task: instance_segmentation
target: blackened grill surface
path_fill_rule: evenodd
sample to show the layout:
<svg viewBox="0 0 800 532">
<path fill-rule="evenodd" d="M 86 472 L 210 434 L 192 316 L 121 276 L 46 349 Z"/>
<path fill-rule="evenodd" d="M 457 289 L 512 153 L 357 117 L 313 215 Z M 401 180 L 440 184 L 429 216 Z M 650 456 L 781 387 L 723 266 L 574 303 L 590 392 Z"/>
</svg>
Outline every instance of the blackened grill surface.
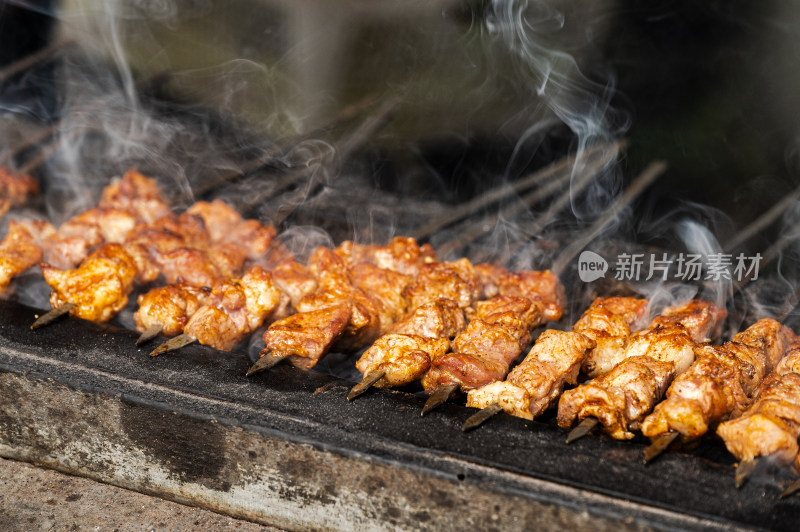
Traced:
<svg viewBox="0 0 800 532">
<path fill-rule="evenodd" d="M 135 332 L 70 318 L 35 332 L 28 330 L 36 310 L 5 301 L 0 302 L 0 372 L 50 380 L 97 394 L 118 394 L 131 403 L 160 406 L 165 411 L 193 412 L 192 419 L 175 428 L 191 439 L 196 431 L 216 438 L 209 446 L 224 445 L 223 435 L 209 427 L 212 419 L 268 432 L 326 449 L 422 469 L 516 494 L 529 489 L 499 472 L 508 472 L 565 486 L 608 496 L 603 504 L 587 503 L 589 511 L 612 516 L 628 510 L 616 505 L 630 502 L 727 525 L 792 531 L 800 520 L 800 496 L 779 501 L 780 487 L 766 478 L 754 478 L 739 491 L 733 488 L 734 467 L 731 459 L 716 451 L 720 443 L 706 442 L 692 454 L 669 452 L 647 467 L 641 464 L 642 442 L 619 442 L 591 435 L 567 447 L 564 432 L 551 424 L 525 421 L 501 415 L 476 432 L 462 434 L 461 425 L 474 410 L 450 403 L 423 419 L 419 414 L 423 398 L 395 391 L 374 390 L 353 403 L 344 400 L 352 383 L 329 376 L 282 366 L 250 380 L 243 376 L 250 362 L 244 354 L 227 354 L 200 346 L 190 346 L 181 351 L 151 359 L 146 348 L 134 348 Z M 178 449 L 162 448 L 148 437 L 147 414 L 127 414 L 125 432 L 141 433 L 141 443 L 154 453 L 173 457 Z M 212 459 L 201 465 L 188 460 L 172 464 L 188 478 L 202 478 L 213 488 L 218 471 Z M 561 499 L 553 494 L 528 492 L 524 496 L 561 505 L 581 505 L 580 499 Z M 684 527 L 688 524 L 666 520 L 657 527 Z M 464 477 L 463 463 L 474 466 Z"/>
</svg>

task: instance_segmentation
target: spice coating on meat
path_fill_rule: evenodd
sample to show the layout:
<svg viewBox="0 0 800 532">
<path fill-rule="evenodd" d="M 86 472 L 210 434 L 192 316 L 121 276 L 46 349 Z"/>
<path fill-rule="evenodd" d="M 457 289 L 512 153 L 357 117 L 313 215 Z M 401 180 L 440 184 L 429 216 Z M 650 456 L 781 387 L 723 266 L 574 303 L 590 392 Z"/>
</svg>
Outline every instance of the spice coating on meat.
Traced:
<svg viewBox="0 0 800 532">
<path fill-rule="evenodd" d="M 382 386 L 395 386 L 409 383 L 423 375 L 430 367 L 431 361 L 445 353 L 450 346 L 450 338 L 463 328 L 466 323 L 463 311 L 455 302 L 442 299 L 419 307 L 406 318 L 394 326 L 390 333 L 381 337 L 363 353 L 356 364 L 357 369 L 364 374 L 379 371 L 392 370 L 392 375 L 380 381 Z M 397 361 L 394 357 L 401 357 Z"/>
<path fill-rule="evenodd" d="M 272 271 L 273 281 L 281 292 L 281 301 L 275 312 L 276 318 L 280 319 L 290 315 L 295 312 L 298 304 L 301 299 L 316 290 L 317 284 L 316 278 L 311 274 L 305 266 L 299 263 L 292 258 L 288 258 L 281 261 Z"/>
<path fill-rule="evenodd" d="M 350 275 L 354 286 L 371 296 L 375 303 L 380 323 L 379 334 L 386 334 L 392 326 L 406 314 L 406 301 L 402 296 L 402 292 L 413 280 L 412 276 L 366 263 L 362 263 L 351 268 Z"/>
<path fill-rule="evenodd" d="M 158 287 L 138 296 L 137 302 L 139 307 L 134 316 L 138 332 L 145 332 L 149 327 L 159 326 L 163 335 L 172 336 L 182 333 L 189 319 L 206 301 L 211 290 L 181 284 Z"/>
<path fill-rule="evenodd" d="M 11 221 L 6 235 L 0 243 L 0 291 L 6 290 L 12 278 L 38 263 L 42 257 L 42 249 L 36 242 L 35 237 L 25 225 L 17 222 Z"/>
<path fill-rule="evenodd" d="M 800 435 L 800 371 L 800 345 L 794 344 L 787 355 L 778 364 L 774 371 L 765 378 L 758 391 L 755 401 L 740 417 L 721 423 L 717 429 L 717 434 L 723 439 L 728 450 L 740 460 L 751 460 L 760 456 L 770 456 L 782 465 L 787 465 L 798 460 L 798 439 Z"/>
<path fill-rule="evenodd" d="M 765 375 L 771 371 L 795 339 L 793 332 L 773 319 L 762 319 L 721 346 L 701 346 L 695 349 L 696 360 L 686 372 L 678 376 L 667 391 L 667 396 L 642 423 L 642 433 L 651 438 L 672 431 L 678 431 L 684 439 L 696 439 L 721 422 L 741 414 L 749 405 Z"/>
<path fill-rule="evenodd" d="M 475 311 L 469 313 L 470 320 L 465 329 L 456 336 L 452 343 L 452 352 L 435 359 L 430 370 L 425 374 L 422 383 L 427 393 L 431 394 L 441 385 L 457 383 L 464 392 L 504 378 L 510 366 L 530 343 L 530 331 L 542 321 L 543 310 L 539 297 L 532 300 L 520 297 L 496 296 L 490 300 L 477 302 Z"/>
<path fill-rule="evenodd" d="M 569 428 L 579 421 L 591 416 L 601 422 L 606 432 L 616 439 L 631 439 L 634 435 L 631 431 L 639 428 L 644 418 L 661 398 L 674 377 L 687 369 L 694 359 L 694 349 L 697 341 L 705 340 L 707 334 L 716 329 L 726 314 L 724 310 L 711 303 L 695 300 L 686 304 L 665 309 L 664 313 L 651 321 L 649 329 L 632 334 L 629 338 L 625 350 L 624 360 L 609 372 L 563 394 L 559 403 L 557 423 L 564 428 Z"/>
<path fill-rule="evenodd" d="M 579 333 L 554 330 L 546 330 L 541 335 L 523 362 L 511 371 L 506 381 L 499 381 L 469 392 L 467 406 L 482 408 L 494 403 L 499 404 L 507 413 L 528 419 L 532 419 L 548 408 L 559 396 L 565 383 L 574 383 L 587 352 L 595 346 L 594 341 Z"/>
<path fill-rule="evenodd" d="M 318 361 L 330 348 L 333 343 L 341 336 L 350 320 L 351 304 L 346 303 L 338 305 L 325 307 L 320 309 L 296 314 L 272 323 L 264 334 L 266 349 L 277 355 L 289 355 L 289 361 L 294 365 L 303 369 L 308 369 L 314 366 Z"/>
<path fill-rule="evenodd" d="M 103 208 L 112 208 L 125 210 L 132 213 L 137 213 L 145 222 L 151 222 L 163 216 L 170 214 L 170 207 L 156 181 L 143 175 L 132 167 L 121 180 L 112 183 L 103 189 L 98 207 Z"/>
<path fill-rule="evenodd" d="M 73 316 L 92 321 L 103 322 L 107 321 L 123 308 L 127 303 L 136 273 L 135 263 L 119 244 L 112 243 L 104 246 L 90 254 L 76 269 L 62 270 L 45 263 L 41 267 L 45 280 L 51 287 L 50 304 L 55 308 L 69 301 L 77 306 L 70 312 Z"/>
<path fill-rule="evenodd" d="M 590 351 L 582 364 L 581 370 L 591 379 L 608 372 L 621 361 L 624 356 L 624 348 L 632 331 L 641 327 L 647 314 L 647 300 L 624 297 L 596 298 L 573 327 L 573 331 L 581 333 L 595 341 L 596 347 Z"/>
<path fill-rule="evenodd" d="M 202 344 L 226 351 L 233 349 L 248 334 L 260 326 L 279 303 L 280 295 L 279 291 L 272 281 L 270 274 L 258 266 L 253 266 L 240 279 L 216 282 L 205 304 L 193 314 L 186 325 L 184 332 L 195 338 Z"/>
<path fill-rule="evenodd" d="M 422 266 L 414 282 L 403 290 L 402 296 L 408 301 L 408 308 L 413 309 L 441 298 L 449 299 L 456 302 L 463 309 L 470 307 L 478 295 L 480 287 L 472 265 L 466 258 L 455 261 L 429 264 Z"/>
<path fill-rule="evenodd" d="M 357 368 L 364 374 L 380 371 L 385 372 L 384 376 L 374 384 L 379 387 L 391 387 L 404 385 L 419 379 L 428 369 L 432 360 L 446 353 L 449 347 L 449 340 L 445 338 L 427 338 L 415 335 L 390 333 L 381 337 L 368 349 L 357 363 Z"/>
<path fill-rule="evenodd" d="M 503 295 L 521 297 L 529 299 L 534 296 L 540 297 L 544 308 L 543 313 L 544 321 L 558 321 L 562 316 L 566 301 L 565 291 L 557 276 L 548 270 L 543 271 L 531 271 L 509 272 L 500 277 L 497 284 L 499 294 Z"/>
<path fill-rule="evenodd" d="M 385 246 L 355 244 L 352 240 L 343 242 L 334 250 L 348 267 L 352 268 L 359 264 L 370 264 L 380 268 L 390 270 L 407 275 L 416 276 L 423 265 L 439 262 L 432 247 L 427 244 L 420 246 L 414 238 L 408 237 L 396 236 Z"/>
<path fill-rule="evenodd" d="M 597 298 L 576 323 L 573 332 L 545 331 L 521 364 L 511 372 L 505 382 L 497 382 L 469 392 L 467 405 L 482 408 L 496 402 L 510 415 L 532 419 L 551 406 L 566 384 L 575 384 L 580 368 L 598 347 L 597 337 L 600 341 L 599 347 L 610 350 L 624 344 L 630 332 L 630 326 L 637 324 L 642 320 L 647 304 L 645 300 L 630 298 Z"/>
</svg>

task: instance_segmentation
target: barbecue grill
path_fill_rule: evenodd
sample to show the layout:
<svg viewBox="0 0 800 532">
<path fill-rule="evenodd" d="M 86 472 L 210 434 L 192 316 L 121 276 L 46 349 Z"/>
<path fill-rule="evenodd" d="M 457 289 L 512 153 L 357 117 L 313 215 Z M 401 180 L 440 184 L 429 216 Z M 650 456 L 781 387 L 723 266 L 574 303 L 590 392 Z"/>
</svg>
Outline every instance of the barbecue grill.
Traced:
<svg viewBox="0 0 800 532">
<path fill-rule="evenodd" d="M 705 180 L 718 199 L 690 181 L 714 166 L 687 169 L 676 154 L 668 137 L 665 118 L 688 99 L 642 103 L 653 86 L 599 51 L 579 58 L 575 68 L 594 73 L 592 64 L 620 68 L 620 93 L 629 88 L 636 115 L 627 137 L 577 133 L 571 120 L 547 108 L 548 88 L 540 87 L 544 100 L 521 105 L 538 73 L 512 87 L 493 87 L 497 117 L 483 122 L 476 135 L 457 113 L 469 98 L 438 110 L 452 119 L 414 131 L 421 107 L 409 111 L 411 95 L 360 93 L 354 99 L 327 63 L 348 69 L 338 52 L 349 45 L 341 36 L 296 75 L 307 82 L 298 101 L 307 103 L 315 87 L 337 85 L 327 101 L 302 116 L 302 132 L 286 135 L 286 121 L 248 120 L 247 112 L 186 88 L 198 79 L 174 71 L 131 72 L 72 41 L 39 42 L 19 49 L 0 71 L 0 105 L 10 119 L 0 134 L 3 162 L 36 174 L 44 193 L 29 206 L 61 221 L 91 204 L 109 177 L 133 166 L 159 178 L 178 207 L 197 199 L 224 198 L 246 215 L 277 224 L 281 242 L 304 259 L 316 245 L 351 240 L 382 243 L 399 233 L 430 241 L 443 257 L 488 261 L 514 268 L 554 268 L 568 289 L 568 309 L 556 327 L 567 330 L 594 296 L 642 294 L 668 299 L 692 292 L 728 304 L 727 334 L 766 314 L 796 325 L 796 272 L 791 260 L 795 235 L 788 231 L 800 192 L 784 192 L 794 173 L 774 161 L 774 147 L 764 151 L 762 172 L 776 172 L 760 182 L 775 185 L 741 208 L 718 175 Z M 778 498 L 792 474 L 764 463 L 742 489 L 733 488 L 736 460 L 710 436 L 695 448 L 668 452 L 650 465 L 641 464 L 645 438 L 622 442 L 591 435 L 568 446 L 552 412 L 534 422 L 500 415 L 475 432 L 462 433 L 462 424 L 474 411 L 452 401 L 424 418 L 418 414 L 426 399 L 418 386 L 371 391 L 352 403 L 344 398 L 358 379 L 353 354 L 331 353 L 311 372 L 283 365 L 248 379 L 244 376 L 263 346 L 259 334 L 230 354 L 195 344 L 151 360 L 148 347 L 135 348 L 130 307 L 108 325 L 66 318 L 33 332 L 29 326 L 46 309 L 47 286 L 26 274 L 0 304 L 0 455 L 287 529 L 663 529 L 795 529 L 800 515 L 800 497 Z M 777 11 L 771 6 L 747 13 L 755 21 L 749 30 L 741 29 L 746 15 L 718 7 L 652 6 L 640 12 L 622 3 L 612 25 L 592 18 L 617 11 L 595 8 L 584 23 L 600 32 L 610 57 L 632 42 L 649 44 L 626 56 L 637 62 L 667 37 L 640 35 L 648 24 L 663 32 L 681 25 L 654 23 L 661 17 L 687 22 L 684 43 L 699 43 L 695 28 L 714 23 L 704 52 L 720 74 L 723 50 L 746 51 Z M 724 252 L 761 253 L 761 277 L 726 283 L 659 283 L 609 275 L 584 283 L 577 260 L 588 249 L 606 261 L 609 273 L 621 270 L 620 256 L 695 253 L 706 235 L 721 239 Z M 427 25 L 443 16 L 449 28 L 490 27 L 492 9 L 519 6 L 514 2 L 414 3 L 412 14 Z M 295 33 L 325 17 L 313 1 L 284 11 L 279 2 L 258 5 L 258 14 L 274 13 L 274 47 L 283 55 L 310 45 Z M 387 13 L 399 16 L 397 4 L 368 8 L 356 2 L 331 26 L 379 31 Z M 556 34 L 557 13 L 574 16 L 578 9 L 565 1 L 549 19 L 537 1 L 524 14 L 534 32 Z M 153 33 L 196 12 L 177 1 L 168 16 L 139 6 L 134 20 L 154 18 Z M 770 138 L 790 147 L 786 131 L 797 126 L 782 118 Z M 733 27 L 752 40 L 738 46 L 717 33 Z M 656 227 L 685 216 L 681 239 Z M 692 63 L 683 48 L 666 57 L 675 70 Z M 77 85 L 95 97 L 67 105 Z M 34 12 L 51 21 L 52 5 L 41 1 Z M 517 47 L 501 57 L 518 67 Z M 745 166 L 733 174 L 747 178 L 758 173 Z M 30 9 L 0 5 L 8 16 Z M 581 33 L 568 23 L 568 45 Z M 731 169 L 726 162 L 715 161 L 717 175 Z M 740 195 L 759 188 L 744 183 Z M 697 138 L 697 151 L 712 143 Z M 37 94 L 19 88 L 34 83 Z M 30 31 L 43 31 L 34 18 Z"/>
</svg>

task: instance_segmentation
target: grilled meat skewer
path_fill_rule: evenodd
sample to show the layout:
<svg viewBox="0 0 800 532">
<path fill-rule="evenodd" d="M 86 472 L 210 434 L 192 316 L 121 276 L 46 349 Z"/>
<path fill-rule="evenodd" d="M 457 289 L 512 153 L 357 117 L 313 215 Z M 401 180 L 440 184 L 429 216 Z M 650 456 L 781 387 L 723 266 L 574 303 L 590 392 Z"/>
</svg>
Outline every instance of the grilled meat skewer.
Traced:
<svg viewBox="0 0 800 532">
<path fill-rule="evenodd" d="M 737 487 L 741 486 L 746 477 L 741 470 L 751 470 L 756 459 L 768 456 L 779 465 L 792 465 L 796 473 L 800 474 L 800 447 L 797 442 L 800 437 L 800 344 L 795 343 L 773 371 L 762 382 L 754 402 L 740 417 L 721 423 L 717 429 L 717 433 L 723 440 L 728 449 L 740 462 L 737 474 Z"/>
<path fill-rule="evenodd" d="M 707 341 L 709 336 L 718 328 L 726 314 L 724 310 L 711 303 L 695 300 L 685 304 L 665 309 L 661 315 L 652 320 L 648 329 L 631 334 L 626 345 L 624 360 L 607 373 L 571 390 L 564 392 L 559 402 L 557 419 L 560 427 L 570 428 L 589 417 L 596 419 L 612 437 L 619 439 L 629 439 L 634 436 L 631 431 L 639 428 L 644 418 L 661 398 L 674 377 L 687 369 L 694 360 L 694 347 L 699 343 Z"/>
<path fill-rule="evenodd" d="M 637 298 L 597 298 L 576 323 L 572 332 L 549 330 L 544 332 L 521 364 L 513 370 L 505 381 L 498 380 L 468 393 L 467 406 L 491 410 L 476 415 L 465 423 L 464 430 L 474 429 L 489 418 L 491 414 L 504 410 L 509 414 L 528 419 L 533 419 L 551 406 L 561 393 L 565 384 L 575 384 L 581 367 L 590 359 L 594 363 L 618 357 L 617 351 L 622 351 L 633 326 L 635 329 L 646 313 L 647 301 Z"/>
<path fill-rule="evenodd" d="M 685 441 L 699 438 L 725 420 L 739 416 L 749 405 L 765 376 L 771 372 L 785 354 L 790 344 L 795 341 L 794 333 L 773 319 L 762 319 L 736 335 L 728 342 L 721 346 L 704 345 L 695 349 L 695 361 L 690 368 L 675 379 L 666 393 L 666 397 L 642 423 L 642 433 L 655 443 L 678 437 Z M 655 449 L 647 452 L 646 461 L 654 458 L 656 449 L 666 448 L 660 443 Z"/>
</svg>

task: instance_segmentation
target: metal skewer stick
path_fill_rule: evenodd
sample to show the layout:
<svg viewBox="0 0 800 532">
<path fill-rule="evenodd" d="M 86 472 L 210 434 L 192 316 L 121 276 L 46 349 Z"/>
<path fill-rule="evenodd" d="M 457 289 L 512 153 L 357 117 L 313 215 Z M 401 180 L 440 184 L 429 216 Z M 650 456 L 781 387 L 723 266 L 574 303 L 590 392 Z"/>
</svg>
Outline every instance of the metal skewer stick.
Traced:
<svg viewBox="0 0 800 532">
<path fill-rule="evenodd" d="M 37 319 L 30 327 L 31 330 L 35 330 L 53 323 L 55 320 L 73 310 L 77 306 L 73 303 L 67 302 L 49 311 Z"/>
<path fill-rule="evenodd" d="M 525 195 L 520 198 L 513 204 L 500 210 L 496 215 L 490 216 L 480 221 L 473 223 L 459 233 L 459 236 L 437 246 L 441 255 L 446 257 L 491 231 L 501 219 L 513 217 L 530 208 L 530 205 L 537 203 L 554 194 L 570 181 L 572 173 L 566 173 Z M 581 189 L 588 185 L 596 175 L 595 173 L 598 169 L 602 168 L 616 156 L 619 150 L 625 145 L 625 141 L 619 141 L 609 146 L 598 155 L 596 151 L 591 152 L 585 151 L 579 160 L 589 158 L 586 164 L 585 174 L 579 181 Z M 573 191 L 569 190 L 556 202 L 559 206 L 555 213 L 567 203 Z M 545 225 L 553 214 L 553 207 L 547 210 L 548 218 L 543 216 L 536 220 L 538 224 Z M 578 160 L 573 159 L 567 169 Z"/>
<path fill-rule="evenodd" d="M 553 183 L 547 183 L 557 189 L 556 182 L 560 185 L 564 184 L 570 177 L 571 170 L 578 161 L 592 156 L 599 151 L 613 150 L 620 151 L 626 146 L 626 141 L 618 141 L 614 143 L 592 146 L 581 153 L 577 153 L 553 163 L 521 179 L 500 186 L 472 200 L 454 208 L 444 215 L 420 227 L 415 233 L 415 238 L 420 239 L 426 238 L 443 228 L 511 195 L 520 193 L 553 177 Z"/>
<path fill-rule="evenodd" d="M 583 437 L 593 430 L 599 423 L 599 419 L 592 417 L 587 417 L 580 422 L 574 429 L 572 429 L 568 435 L 565 443 L 569 444 Z"/>
<path fill-rule="evenodd" d="M 364 393 L 378 381 L 385 376 L 385 372 L 381 371 L 373 372 L 365 375 L 361 382 L 354 386 L 349 393 L 347 397 L 347 401 L 351 401 Z"/>
<path fill-rule="evenodd" d="M 289 356 L 290 355 L 275 355 L 265 349 L 261 353 L 261 357 L 250 367 L 246 373 L 247 378 L 257 373 L 264 371 L 273 367 Z"/>
<path fill-rule="evenodd" d="M 0 82 L 19 73 L 47 59 L 61 49 L 73 44 L 72 39 L 63 39 L 65 40 L 56 41 L 45 47 L 0 69 Z"/>
<path fill-rule="evenodd" d="M 160 334 L 163 329 L 163 325 L 159 323 L 154 323 L 147 328 L 139 337 L 136 342 L 137 346 L 141 345 L 149 341 L 155 337 Z"/>
<path fill-rule="evenodd" d="M 179 349 L 196 341 L 197 339 L 185 333 L 183 333 L 168 340 L 162 344 L 150 353 L 151 358 L 167 352 Z"/>
<path fill-rule="evenodd" d="M 421 415 L 424 416 L 428 413 L 447 401 L 454 395 L 457 390 L 459 385 L 455 383 L 439 386 L 435 391 L 427 400 L 422 410 Z"/>
<path fill-rule="evenodd" d="M 291 138 L 281 142 L 267 150 L 260 156 L 244 163 L 241 167 L 222 174 L 212 181 L 194 189 L 194 194 L 201 196 L 210 192 L 224 184 L 258 170 L 276 160 L 277 157 L 291 147 L 299 145 L 303 141 L 316 138 L 324 132 L 356 117 L 359 113 L 375 104 L 376 100 L 375 95 L 370 95 L 360 101 L 344 108 L 329 122 L 309 132 Z M 289 184 L 295 181 L 290 180 Z"/>
<path fill-rule="evenodd" d="M 656 437 L 652 442 L 643 452 L 643 463 L 647 464 L 662 454 L 672 443 L 679 435 L 679 433 L 674 431 L 670 431 Z"/>
<path fill-rule="evenodd" d="M 798 479 L 789 484 L 780 495 L 781 499 L 785 498 L 799 491 L 800 491 L 800 479 Z"/>
<path fill-rule="evenodd" d="M 462 432 L 467 432 L 477 428 L 490 419 L 504 410 L 498 403 L 492 403 L 471 416 L 466 420 L 462 427 Z"/>
<path fill-rule="evenodd" d="M 730 252 L 772 223 L 794 203 L 800 199 L 800 187 L 796 187 L 792 192 L 785 196 L 768 210 L 741 230 L 737 232 L 735 236 L 725 243 L 724 249 Z"/>
<path fill-rule="evenodd" d="M 751 460 L 746 460 L 740 461 L 736 468 L 735 479 L 735 486 L 737 489 L 741 488 L 756 469 L 762 457 L 757 457 Z"/>
<path fill-rule="evenodd" d="M 554 263 L 552 270 L 556 275 L 560 275 L 571 261 L 587 245 L 617 217 L 620 210 L 627 206 L 651 184 L 666 171 L 667 165 L 662 161 L 656 161 L 648 165 L 645 169 L 624 191 L 607 210 L 605 214 L 596 220 L 592 226 L 566 248 Z"/>
</svg>

